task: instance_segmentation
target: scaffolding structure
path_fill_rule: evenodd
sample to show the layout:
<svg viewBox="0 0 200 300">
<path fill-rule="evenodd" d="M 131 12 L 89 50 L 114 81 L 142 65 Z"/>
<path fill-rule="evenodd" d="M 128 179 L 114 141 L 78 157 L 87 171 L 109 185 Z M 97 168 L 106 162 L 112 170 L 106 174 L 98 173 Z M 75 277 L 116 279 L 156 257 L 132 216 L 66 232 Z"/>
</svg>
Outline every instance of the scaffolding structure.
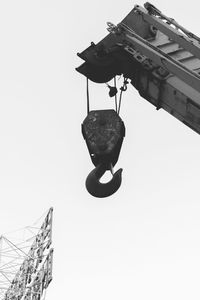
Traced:
<svg viewBox="0 0 200 300">
<path fill-rule="evenodd" d="M 53 208 L 50 208 L 39 228 L 35 225 L 26 227 L 20 231 L 23 236 L 14 240 L 2 235 L 0 238 L 0 300 L 41 300 L 45 299 L 46 291 L 49 284 L 52 280 L 52 267 L 53 259 L 52 236 L 52 228 Z"/>
</svg>

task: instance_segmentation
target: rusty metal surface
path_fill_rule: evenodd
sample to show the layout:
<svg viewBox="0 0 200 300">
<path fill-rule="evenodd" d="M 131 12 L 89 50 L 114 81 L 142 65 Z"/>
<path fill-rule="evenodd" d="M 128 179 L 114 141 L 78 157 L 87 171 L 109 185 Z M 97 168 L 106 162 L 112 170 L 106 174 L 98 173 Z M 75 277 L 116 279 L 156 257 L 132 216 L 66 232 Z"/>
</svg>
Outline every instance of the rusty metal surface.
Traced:
<svg viewBox="0 0 200 300">
<path fill-rule="evenodd" d="M 108 154 L 112 152 L 118 141 L 121 137 L 122 126 L 122 122 L 120 118 L 114 110 L 100 110 L 98 111 L 91 111 L 84 121 L 83 124 L 85 138 L 86 138 L 92 152 L 98 154 Z"/>
<path fill-rule="evenodd" d="M 102 160 L 102 161 L 106 160 L 111 162 L 115 164 L 117 160 L 121 146 L 123 138 L 125 134 L 125 128 L 123 122 L 117 113 L 113 110 L 98 110 L 94 111 L 90 111 L 88 115 L 83 122 L 82 127 L 82 132 L 87 144 L 93 163 L 96 165 Z"/>
</svg>

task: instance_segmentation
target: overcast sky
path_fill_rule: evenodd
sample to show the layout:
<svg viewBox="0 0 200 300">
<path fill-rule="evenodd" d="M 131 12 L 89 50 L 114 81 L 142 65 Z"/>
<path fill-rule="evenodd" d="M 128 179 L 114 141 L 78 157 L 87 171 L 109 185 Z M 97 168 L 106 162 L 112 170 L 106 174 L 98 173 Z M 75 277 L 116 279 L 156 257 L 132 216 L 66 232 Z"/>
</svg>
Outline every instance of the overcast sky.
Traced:
<svg viewBox="0 0 200 300">
<path fill-rule="evenodd" d="M 0 231 L 4 233 L 31 224 L 49 208 L 54 207 L 53 239 L 55 251 L 54 256 L 53 280 L 48 289 L 46 300 L 64 299 L 111 300 L 141 300 L 152 299 L 156 300 L 199 299 L 200 267 L 200 201 L 199 190 L 200 168 L 200 139 L 198 134 L 162 110 L 157 111 L 153 106 L 139 96 L 138 92 L 130 86 L 124 97 L 121 112 L 126 128 L 126 135 L 116 169 L 123 167 L 123 182 L 118 192 L 109 198 L 97 199 L 89 195 L 85 189 L 84 183 L 87 175 L 93 167 L 84 141 L 81 135 L 81 123 L 86 115 L 85 78 L 74 70 L 83 62 L 75 55 L 90 45 L 91 40 L 96 43 L 106 35 L 106 22 L 110 21 L 117 24 L 128 14 L 135 4 L 143 5 L 144 1 L 87 0 L 83 1 L 45 0 L 9 0 L 0 2 L 0 97 L 1 101 L 0 114 Z M 175 19 L 185 27 L 200 36 L 199 19 L 199 1 L 164 1 L 158 0 L 153 3 L 165 14 Z M 114 103 L 108 98 L 106 86 L 91 83 L 91 103 L 92 109 L 114 108 Z"/>
</svg>

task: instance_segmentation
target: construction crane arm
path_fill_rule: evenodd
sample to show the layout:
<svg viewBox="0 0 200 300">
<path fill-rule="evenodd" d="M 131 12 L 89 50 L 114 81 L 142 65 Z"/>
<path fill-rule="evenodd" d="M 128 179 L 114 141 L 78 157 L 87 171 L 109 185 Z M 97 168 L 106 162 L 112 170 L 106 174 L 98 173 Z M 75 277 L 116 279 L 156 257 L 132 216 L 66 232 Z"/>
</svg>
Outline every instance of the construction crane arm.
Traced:
<svg viewBox="0 0 200 300">
<path fill-rule="evenodd" d="M 125 78 L 130 78 L 133 85 L 139 92 L 141 96 L 154 105 L 157 109 L 162 108 L 200 134 L 200 39 L 195 35 L 180 25 L 173 19 L 166 16 L 154 6 L 148 2 L 144 4 L 144 8 L 136 5 L 132 11 L 116 26 L 108 22 L 108 28 L 109 34 L 96 45 L 93 43 L 79 55 L 85 62 L 76 70 L 93 81 L 98 83 L 107 82 L 117 75 L 124 74 Z"/>
</svg>

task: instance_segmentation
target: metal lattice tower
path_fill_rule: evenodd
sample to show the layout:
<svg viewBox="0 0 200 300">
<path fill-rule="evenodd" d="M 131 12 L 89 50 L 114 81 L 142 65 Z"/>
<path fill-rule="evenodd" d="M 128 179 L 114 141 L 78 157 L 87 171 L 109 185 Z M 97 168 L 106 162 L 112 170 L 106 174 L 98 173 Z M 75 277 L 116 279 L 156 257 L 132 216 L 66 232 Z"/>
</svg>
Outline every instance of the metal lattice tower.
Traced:
<svg viewBox="0 0 200 300">
<path fill-rule="evenodd" d="M 45 298 L 46 290 L 52 279 L 53 248 L 51 247 L 52 241 L 52 226 L 53 208 L 50 208 L 40 228 L 35 225 L 26 227 L 22 230 L 19 230 L 21 237 L 19 238 L 9 238 L 3 235 L 0 238 L 0 300 L 41 300 Z"/>
</svg>

